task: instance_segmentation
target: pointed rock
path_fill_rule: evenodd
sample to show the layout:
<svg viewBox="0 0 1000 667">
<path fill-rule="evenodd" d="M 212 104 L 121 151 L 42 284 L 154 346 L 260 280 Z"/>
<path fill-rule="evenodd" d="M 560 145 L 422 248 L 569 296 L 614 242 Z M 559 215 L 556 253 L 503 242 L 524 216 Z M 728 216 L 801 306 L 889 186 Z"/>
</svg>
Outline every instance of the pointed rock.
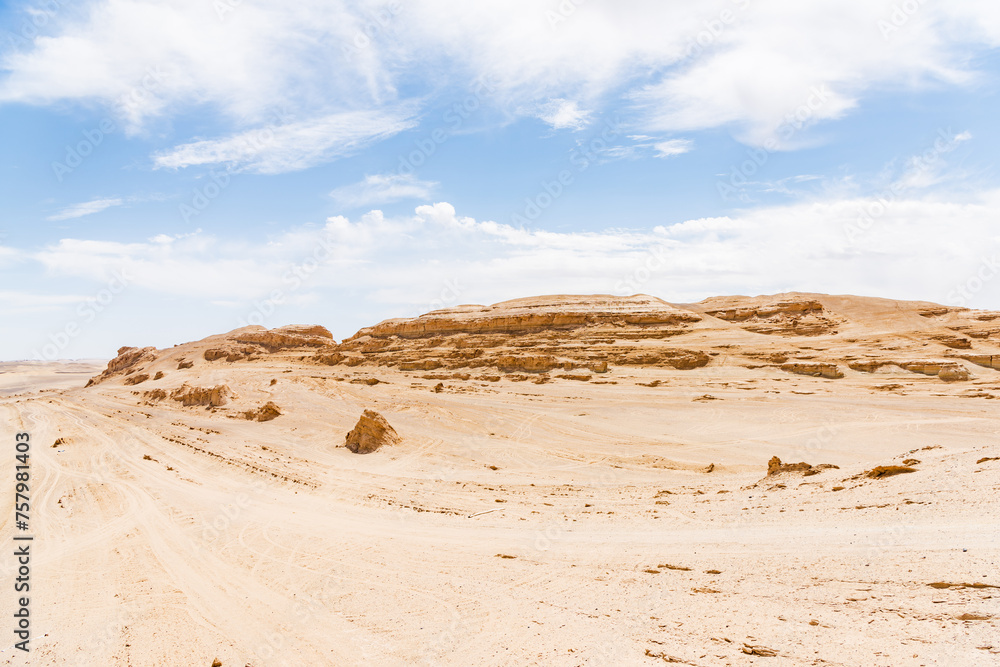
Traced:
<svg viewBox="0 0 1000 667">
<path fill-rule="evenodd" d="M 400 438 L 396 432 L 383 416 L 376 412 L 366 409 L 354 428 L 346 437 L 345 446 L 354 453 L 365 454 L 373 452 L 385 445 L 394 445 L 400 443 Z"/>
</svg>

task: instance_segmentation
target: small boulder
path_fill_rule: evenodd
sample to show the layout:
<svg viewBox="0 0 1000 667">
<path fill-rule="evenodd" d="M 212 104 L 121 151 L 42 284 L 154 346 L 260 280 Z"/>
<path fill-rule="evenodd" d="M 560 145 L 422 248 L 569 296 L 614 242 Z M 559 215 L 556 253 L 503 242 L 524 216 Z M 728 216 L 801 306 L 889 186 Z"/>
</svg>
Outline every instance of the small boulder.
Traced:
<svg viewBox="0 0 1000 667">
<path fill-rule="evenodd" d="M 891 465 L 889 466 L 878 466 L 870 470 L 865 472 L 865 477 L 873 479 L 881 479 L 901 474 L 917 472 L 915 468 L 908 466 Z"/>
<path fill-rule="evenodd" d="M 943 367 L 938 373 L 938 378 L 946 382 L 965 381 L 969 380 L 970 375 L 967 369 L 962 366 L 956 364 Z"/>
<path fill-rule="evenodd" d="M 773 476 L 788 473 L 801 473 L 805 476 L 810 476 L 818 474 L 823 470 L 830 469 L 837 469 L 840 467 L 832 464 L 824 464 L 812 465 L 804 462 L 783 464 L 777 456 L 773 456 L 768 463 L 768 476 Z"/>
<path fill-rule="evenodd" d="M 788 464 L 783 464 L 779 457 L 773 456 L 768 463 L 768 476 L 791 472 L 804 472 L 812 468 L 810 464 L 803 462 Z"/>
<path fill-rule="evenodd" d="M 367 454 L 375 451 L 384 445 L 394 445 L 400 443 L 400 438 L 396 432 L 383 416 L 376 412 L 366 409 L 354 428 L 346 437 L 345 445 L 350 451 L 360 454 Z"/>
<path fill-rule="evenodd" d="M 282 414 L 278 405 L 269 400 L 266 404 L 255 410 L 250 410 L 243 413 L 244 418 L 251 421 L 266 422 L 274 419 Z"/>
</svg>

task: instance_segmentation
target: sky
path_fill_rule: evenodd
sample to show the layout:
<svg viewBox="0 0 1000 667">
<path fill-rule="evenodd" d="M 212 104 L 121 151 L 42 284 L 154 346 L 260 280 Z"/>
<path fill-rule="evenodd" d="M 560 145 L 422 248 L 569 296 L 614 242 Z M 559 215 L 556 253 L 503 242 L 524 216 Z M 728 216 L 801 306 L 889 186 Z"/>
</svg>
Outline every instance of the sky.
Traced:
<svg viewBox="0 0 1000 667">
<path fill-rule="evenodd" d="M 438 0 L 302 0 L 286 5 L 261 0 L 14 0 L 0 6 L 0 360 L 110 358 L 121 345 L 166 347 L 248 325 L 323 324 L 339 339 L 386 318 L 414 316 L 438 308 L 544 294 L 651 294 L 677 304 L 717 295 L 804 291 L 933 301 L 954 306 L 1000 310 L 1000 97 L 1000 4 L 977 0 L 710 0 L 694 3 L 669 0 L 483 0 L 463 4 Z"/>
</svg>

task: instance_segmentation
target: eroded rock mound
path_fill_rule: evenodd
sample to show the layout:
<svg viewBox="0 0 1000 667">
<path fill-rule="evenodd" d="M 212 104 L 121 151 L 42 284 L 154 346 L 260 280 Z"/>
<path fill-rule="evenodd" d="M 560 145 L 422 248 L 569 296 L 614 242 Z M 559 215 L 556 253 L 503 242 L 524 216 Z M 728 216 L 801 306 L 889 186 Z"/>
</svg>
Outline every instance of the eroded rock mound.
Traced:
<svg viewBox="0 0 1000 667">
<path fill-rule="evenodd" d="M 243 415 L 245 419 L 253 421 L 264 422 L 269 421 L 274 419 L 282 414 L 278 405 L 269 400 L 266 404 L 254 410 L 245 411 Z"/>
<path fill-rule="evenodd" d="M 205 351 L 203 356 L 206 361 L 215 361 L 220 359 L 224 359 L 229 362 L 233 362 L 249 358 L 256 353 L 263 351 L 258 348 L 253 346 L 243 345 L 229 346 L 215 348 L 210 348 Z"/>
<path fill-rule="evenodd" d="M 607 295 L 554 295 L 518 299 L 498 303 L 491 306 L 465 305 L 431 312 L 412 319 L 391 319 L 359 331 L 356 337 L 368 336 L 379 338 L 393 335 L 404 337 L 463 333 L 507 333 L 537 331 L 548 329 L 570 329 L 588 326 L 605 325 L 665 326 L 674 325 L 679 327 L 699 321 L 701 317 L 695 313 L 673 306 L 657 298 L 645 295 L 622 297 Z"/>
<path fill-rule="evenodd" d="M 261 345 L 269 351 L 292 348 L 305 347 L 322 347 L 335 343 L 332 334 L 324 327 L 316 325 L 290 325 L 269 330 L 241 332 L 234 337 L 237 342 Z"/>
<path fill-rule="evenodd" d="M 371 453 L 386 445 L 394 445 L 400 443 L 400 438 L 396 432 L 383 416 L 374 411 L 366 409 L 353 430 L 346 435 L 345 446 L 354 453 L 363 454 Z"/>
<path fill-rule="evenodd" d="M 149 379 L 150 376 L 146 373 L 136 374 L 127 376 L 124 380 L 124 384 L 129 386 L 139 384 L 144 382 Z"/>
<path fill-rule="evenodd" d="M 500 370 L 507 373 L 518 372 L 546 372 L 558 368 L 562 368 L 564 365 L 553 356 L 525 355 L 521 356 L 511 355 L 505 355 L 498 357 L 493 364 Z"/>
<path fill-rule="evenodd" d="M 714 297 L 701 302 L 705 313 L 726 321 L 736 324 L 749 331 L 772 335 L 814 336 L 830 333 L 838 324 L 837 320 L 828 314 L 821 303 L 815 299 L 801 298 L 775 299 L 771 297 Z"/>
<path fill-rule="evenodd" d="M 880 479 L 901 474 L 917 472 L 915 468 L 908 466 L 890 465 L 888 466 L 878 466 L 870 470 L 865 472 L 865 476 L 872 479 Z"/>
<path fill-rule="evenodd" d="M 495 368 L 505 374 L 542 374 L 557 370 L 589 369 L 595 372 L 607 372 L 610 365 L 658 366 L 682 370 L 708 365 L 711 356 L 700 350 L 666 348 L 661 341 L 688 333 L 704 319 L 701 315 L 646 295 L 620 297 L 605 295 L 557 295 L 513 300 L 488 306 L 464 305 L 428 313 L 415 318 L 389 320 L 364 329 L 334 348 L 322 349 L 314 358 L 320 364 L 368 365 L 394 367 L 404 371 L 421 371 Z"/>
<path fill-rule="evenodd" d="M 109 362 L 105 371 L 91 379 L 88 383 L 88 387 L 98 384 L 118 375 L 132 373 L 138 371 L 143 364 L 154 361 L 156 357 L 156 348 L 152 347 L 139 348 L 126 346 L 119 349 L 116 357 Z"/>
<path fill-rule="evenodd" d="M 190 386 L 186 383 L 170 394 L 170 398 L 181 403 L 185 406 L 209 406 L 218 407 L 226 404 L 233 395 L 232 390 L 224 384 L 206 388 Z"/>
<path fill-rule="evenodd" d="M 775 476 L 788 473 L 801 473 L 805 476 L 809 476 L 817 474 L 825 469 L 838 469 L 838 466 L 830 464 L 821 464 L 814 466 L 804 462 L 783 464 L 778 456 L 773 456 L 768 463 L 768 476 Z"/>
<path fill-rule="evenodd" d="M 714 297 L 698 303 L 673 305 L 651 296 L 561 295 L 517 299 L 488 306 L 466 305 L 435 311 L 413 318 L 392 319 L 364 329 L 338 344 L 324 327 L 295 325 L 271 329 L 249 326 L 172 349 L 123 348 L 91 385 L 110 378 L 138 385 L 148 374 L 154 382 L 163 371 L 183 370 L 208 360 L 204 369 L 224 370 L 229 363 L 306 364 L 364 370 L 383 368 L 439 379 L 533 381 L 541 383 L 568 373 L 572 379 L 583 379 L 587 372 L 619 374 L 638 368 L 684 371 L 706 367 L 767 368 L 820 378 L 841 378 L 846 370 L 895 376 L 910 371 L 956 383 L 969 378 L 970 362 L 986 369 L 1000 370 L 1000 353 L 991 336 L 1000 337 L 1000 313 L 945 307 L 930 303 L 803 293 L 786 293 L 778 295 Z"/>
</svg>

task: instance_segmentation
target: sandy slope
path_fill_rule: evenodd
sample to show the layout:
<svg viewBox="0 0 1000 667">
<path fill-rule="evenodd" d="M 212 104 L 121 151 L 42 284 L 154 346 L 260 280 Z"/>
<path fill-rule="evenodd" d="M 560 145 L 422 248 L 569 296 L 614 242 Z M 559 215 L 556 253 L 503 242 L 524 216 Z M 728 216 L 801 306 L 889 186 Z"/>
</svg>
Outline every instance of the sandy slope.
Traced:
<svg viewBox="0 0 1000 667">
<path fill-rule="evenodd" d="M 233 362 L 200 358 L 223 338 L 155 353 L 145 370 L 169 369 L 164 378 L 127 386 L 120 374 L 92 387 L 0 395 L 3 433 L 27 429 L 34 439 L 34 649 L 29 663 L 5 645 L 2 664 L 65 665 L 257 665 L 658 665 L 1000 665 L 1000 544 L 1000 460 L 976 461 L 999 456 L 998 371 L 974 366 L 971 381 L 954 383 L 894 367 L 829 380 L 716 357 L 705 366 L 684 370 L 661 366 L 617 365 L 584 381 L 555 377 L 540 385 L 508 375 L 444 379 L 372 361 L 354 366 L 313 364 L 307 347 Z M 695 323 L 681 338 L 747 345 L 841 349 L 858 343 L 744 332 L 714 318 Z M 402 437 L 402 444 L 360 457 L 340 445 L 365 407 L 384 414 Z M 236 396 L 215 409 L 152 398 L 145 391 L 177 388 L 183 382 L 195 387 L 226 383 Z M 773 454 L 785 461 L 836 464 L 838 469 L 764 477 Z M 834 312 L 854 339 L 887 319 L 843 315 L 850 305 Z M 873 481 L 860 472 L 917 458 L 916 472 Z M 271 399 L 284 414 L 269 422 L 246 421 L 239 414 Z M 13 594 L 0 595 L 0 612 L 9 618 Z M 6 514 L 2 526 L 7 545 L 14 526 Z M 192 368 L 175 371 L 179 359 L 197 359 Z M 930 587 L 935 582 L 992 586 Z M 6 554 L 0 565 L 9 574 L 14 560 Z M 9 508 L 13 484 L 0 489 Z M 375 376 L 375 386 L 349 382 Z M 775 657 L 745 653 L 770 648 Z"/>
</svg>

